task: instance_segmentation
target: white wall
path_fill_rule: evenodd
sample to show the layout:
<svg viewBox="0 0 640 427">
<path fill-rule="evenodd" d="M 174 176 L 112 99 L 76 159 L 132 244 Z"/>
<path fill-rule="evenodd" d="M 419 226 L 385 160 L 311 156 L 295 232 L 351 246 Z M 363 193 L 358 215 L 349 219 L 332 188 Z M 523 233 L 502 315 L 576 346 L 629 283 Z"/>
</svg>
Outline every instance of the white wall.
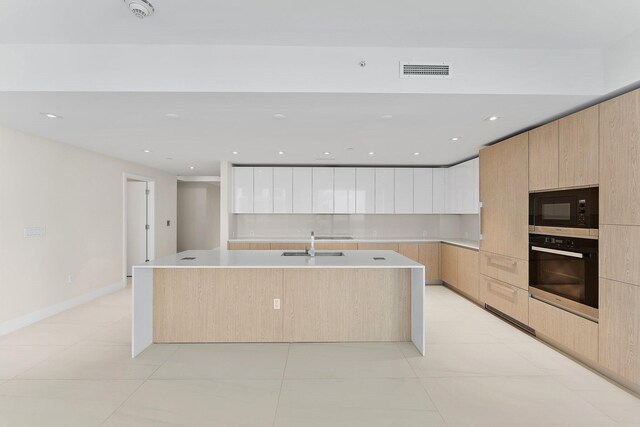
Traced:
<svg viewBox="0 0 640 427">
<path fill-rule="evenodd" d="M 477 240 L 479 235 L 478 226 L 478 215 L 416 215 L 412 214 L 402 215 L 307 215 L 271 214 L 265 215 L 253 214 L 249 215 L 237 214 L 234 219 L 230 238 L 305 238 L 309 236 L 311 230 L 315 231 L 316 236 L 350 236 L 356 238 L 390 238 L 455 237 Z"/>
<path fill-rule="evenodd" d="M 123 266 L 123 172 L 146 176 L 156 180 L 156 223 L 151 225 L 156 234 L 156 257 L 176 253 L 176 176 L 70 146 L 0 127 L 0 332 L 17 319 L 82 296 L 96 292 L 122 280 Z M 23 228 L 33 226 L 46 226 L 46 236 L 39 238 L 23 238 Z M 67 283 L 69 273 L 74 275 L 73 283 Z M 166 226 L 166 220 L 171 220 L 171 226 Z"/>
<path fill-rule="evenodd" d="M 200 249 L 213 249 L 219 247 L 220 241 L 220 188 L 218 184 L 203 182 L 178 182 L 177 193 L 177 247 L 179 252 L 187 250 Z"/>
</svg>

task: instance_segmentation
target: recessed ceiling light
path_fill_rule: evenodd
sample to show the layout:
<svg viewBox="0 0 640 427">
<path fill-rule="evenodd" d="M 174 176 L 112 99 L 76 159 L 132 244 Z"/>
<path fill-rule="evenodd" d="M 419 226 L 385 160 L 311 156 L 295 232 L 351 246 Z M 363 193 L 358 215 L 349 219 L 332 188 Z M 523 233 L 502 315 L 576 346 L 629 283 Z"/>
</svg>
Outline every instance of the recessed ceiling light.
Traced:
<svg viewBox="0 0 640 427">
<path fill-rule="evenodd" d="M 233 151 L 232 153 L 233 155 L 237 155 L 239 153 L 237 151 Z"/>
<path fill-rule="evenodd" d="M 170 157 L 166 157 L 166 160 L 172 160 L 174 159 Z"/>
<path fill-rule="evenodd" d="M 286 117 L 285 115 L 280 113 L 277 113 L 273 115 L 273 118 L 280 120 L 285 119 Z"/>
<path fill-rule="evenodd" d="M 485 119 L 488 121 L 495 121 L 499 119 L 501 117 L 495 116 L 490 116 Z"/>
<path fill-rule="evenodd" d="M 370 152 L 367 154 L 371 155 L 374 155 L 374 152 Z"/>
<path fill-rule="evenodd" d="M 142 151 L 144 151 L 144 153 L 151 153 L 151 150 L 146 149 Z"/>
<path fill-rule="evenodd" d="M 196 169 L 195 166 L 190 166 L 189 169 L 191 170 L 195 170 Z"/>
<path fill-rule="evenodd" d="M 58 119 L 63 117 L 52 113 L 42 113 L 45 117 L 53 119 Z"/>
<path fill-rule="evenodd" d="M 420 155 L 420 153 L 418 152 L 414 152 L 413 155 L 416 156 Z"/>
<path fill-rule="evenodd" d="M 280 155 L 284 155 L 286 153 L 283 151 L 278 151 L 279 156 Z"/>
<path fill-rule="evenodd" d="M 383 115 L 379 118 L 384 119 L 389 119 L 393 118 L 393 115 L 387 114 Z"/>
<path fill-rule="evenodd" d="M 331 153 L 327 151 L 326 151 L 322 154 L 326 155 L 330 155 Z"/>
<path fill-rule="evenodd" d="M 176 119 L 180 117 L 178 114 L 174 113 L 167 113 L 166 112 L 165 117 L 172 119 Z"/>
<path fill-rule="evenodd" d="M 461 139 L 460 137 L 453 137 L 452 136 L 451 141 L 457 141 Z"/>
</svg>

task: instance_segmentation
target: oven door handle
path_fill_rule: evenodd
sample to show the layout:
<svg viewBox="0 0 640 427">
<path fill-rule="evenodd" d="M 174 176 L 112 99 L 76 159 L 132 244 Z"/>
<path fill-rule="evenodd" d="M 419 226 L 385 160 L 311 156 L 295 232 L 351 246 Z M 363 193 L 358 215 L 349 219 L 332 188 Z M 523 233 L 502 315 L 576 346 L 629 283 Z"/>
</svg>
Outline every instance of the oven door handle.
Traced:
<svg viewBox="0 0 640 427">
<path fill-rule="evenodd" d="M 584 258 L 584 255 L 581 253 L 566 251 L 554 249 L 535 246 L 530 247 L 534 251 L 549 253 L 554 254 L 567 256 L 577 258 Z"/>
</svg>

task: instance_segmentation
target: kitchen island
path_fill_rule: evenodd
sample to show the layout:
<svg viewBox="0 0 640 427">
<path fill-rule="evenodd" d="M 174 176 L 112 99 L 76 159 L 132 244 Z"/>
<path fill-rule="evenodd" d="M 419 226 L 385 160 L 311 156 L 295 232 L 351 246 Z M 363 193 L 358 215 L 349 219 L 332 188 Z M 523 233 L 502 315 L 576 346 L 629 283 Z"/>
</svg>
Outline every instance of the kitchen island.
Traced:
<svg viewBox="0 0 640 427">
<path fill-rule="evenodd" d="M 341 256 L 327 256 L 320 251 L 316 256 L 283 256 L 283 251 L 247 251 L 214 250 L 210 251 L 188 251 L 155 260 L 133 268 L 133 308 L 132 357 L 136 356 L 153 343 L 256 342 L 313 342 L 412 341 L 421 353 L 425 352 L 424 333 L 424 266 L 393 251 L 344 251 Z"/>
</svg>

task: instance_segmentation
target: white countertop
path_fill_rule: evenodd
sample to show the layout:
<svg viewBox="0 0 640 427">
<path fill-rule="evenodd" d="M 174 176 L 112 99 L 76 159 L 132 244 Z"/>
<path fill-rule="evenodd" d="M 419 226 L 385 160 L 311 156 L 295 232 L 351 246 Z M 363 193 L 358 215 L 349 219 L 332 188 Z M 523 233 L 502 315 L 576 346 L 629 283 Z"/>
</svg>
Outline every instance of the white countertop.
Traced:
<svg viewBox="0 0 640 427">
<path fill-rule="evenodd" d="M 430 238 L 405 238 L 407 237 L 389 238 L 364 238 L 342 239 L 326 239 L 316 238 L 316 243 L 431 243 L 440 242 L 477 250 L 479 249 L 479 241 L 475 240 L 456 238 L 440 238 L 436 237 Z M 233 243 L 310 243 L 310 238 L 243 238 L 239 239 L 229 239 L 228 242 Z"/>
<path fill-rule="evenodd" d="M 241 250 L 236 251 L 224 250 L 190 250 L 157 259 L 142 265 L 133 266 L 136 268 L 425 268 L 421 265 L 393 251 L 376 250 L 344 251 L 345 256 L 318 256 L 314 257 L 294 256 L 286 257 L 281 255 L 283 251 L 263 251 Z M 182 260 L 186 257 L 195 257 L 195 260 Z M 381 257 L 385 260 L 374 260 L 374 257 Z M 330 251 L 317 251 L 321 252 L 332 252 Z"/>
</svg>

